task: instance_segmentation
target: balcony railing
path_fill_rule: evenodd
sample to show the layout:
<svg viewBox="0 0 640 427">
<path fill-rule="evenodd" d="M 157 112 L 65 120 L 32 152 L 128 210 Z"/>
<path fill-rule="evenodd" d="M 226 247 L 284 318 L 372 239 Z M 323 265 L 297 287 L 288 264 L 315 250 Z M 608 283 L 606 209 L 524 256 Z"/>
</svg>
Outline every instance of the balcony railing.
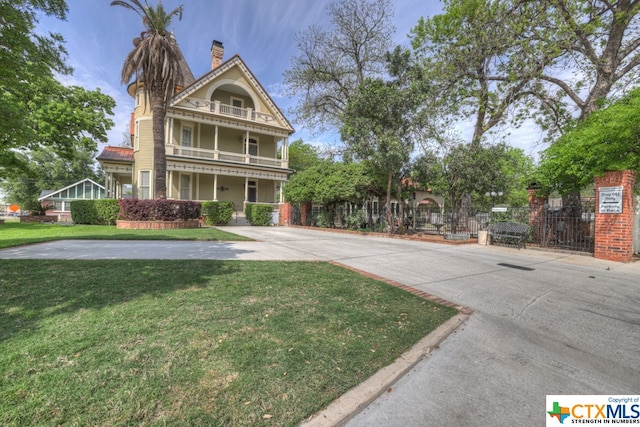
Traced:
<svg viewBox="0 0 640 427">
<path fill-rule="evenodd" d="M 210 160 L 215 160 L 266 166 L 284 168 L 288 168 L 288 162 L 278 159 L 224 151 L 203 149 L 176 145 L 166 145 L 166 155 L 176 156 L 188 158 Z"/>
<path fill-rule="evenodd" d="M 250 108 L 243 108 L 221 103 L 220 101 L 209 101 L 197 98 L 187 98 L 180 106 L 193 110 L 204 112 L 209 112 L 223 116 L 232 117 L 244 120 L 268 124 L 276 124 L 276 118 L 269 114 L 255 111 Z"/>
</svg>

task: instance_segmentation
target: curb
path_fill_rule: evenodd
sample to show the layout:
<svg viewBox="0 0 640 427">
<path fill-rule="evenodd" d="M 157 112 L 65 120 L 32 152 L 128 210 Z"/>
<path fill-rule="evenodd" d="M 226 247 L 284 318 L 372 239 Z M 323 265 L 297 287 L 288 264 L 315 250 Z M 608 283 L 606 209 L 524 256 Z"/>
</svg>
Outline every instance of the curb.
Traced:
<svg viewBox="0 0 640 427">
<path fill-rule="evenodd" d="M 443 341 L 469 318 L 470 314 L 460 313 L 441 325 L 403 354 L 392 364 L 383 368 L 367 380 L 344 394 L 334 401 L 325 409 L 312 415 L 309 419 L 303 421 L 300 427 L 318 427 L 339 426 L 343 425 L 365 408 L 383 393 L 392 391 L 392 385 L 409 371 L 418 363 L 430 354 L 432 350 L 437 349 Z"/>
</svg>

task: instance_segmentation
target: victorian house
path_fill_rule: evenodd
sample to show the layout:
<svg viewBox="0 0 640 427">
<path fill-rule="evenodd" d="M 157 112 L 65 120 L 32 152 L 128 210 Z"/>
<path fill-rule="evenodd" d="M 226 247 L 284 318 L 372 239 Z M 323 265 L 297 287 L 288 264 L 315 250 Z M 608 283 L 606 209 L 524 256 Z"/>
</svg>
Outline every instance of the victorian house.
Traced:
<svg viewBox="0 0 640 427">
<path fill-rule="evenodd" d="M 288 167 L 288 139 L 295 130 L 238 54 L 223 62 L 223 44 L 214 40 L 211 50 L 211 70 L 196 81 L 183 58 L 182 62 L 184 81 L 168 105 L 165 123 L 167 198 L 186 200 L 212 200 L 233 202 L 236 211 L 242 212 L 246 203 L 279 203 L 283 201 L 281 189 L 291 171 Z M 131 197 L 142 199 L 152 198 L 154 193 L 152 118 L 144 89 L 132 83 L 127 90 L 136 103 L 131 118 L 132 148 L 107 146 L 97 158 L 105 173 L 107 197 L 120 198 L 130 193 Z"/>
</svg>

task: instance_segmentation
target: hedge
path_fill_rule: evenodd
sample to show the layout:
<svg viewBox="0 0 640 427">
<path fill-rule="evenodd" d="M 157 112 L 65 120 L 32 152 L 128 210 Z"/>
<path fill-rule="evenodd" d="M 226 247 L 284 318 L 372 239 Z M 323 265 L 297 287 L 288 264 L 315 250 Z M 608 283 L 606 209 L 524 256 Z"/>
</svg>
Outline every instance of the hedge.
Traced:
<svg viewBox="0 0 640 427">
<path fill-rule="evenodd" d="M 249 204 L 246 208 L 245 214 L 247 219 L 252 226 L 269 226 L 272 222 L 273 206 L 265 204 Z"/>
<path fill-rule="evenodd" d="M 131 199 L 120 199 L 118 202 L 120 209 L 118 219 L 133 221 L 167 221 L 199 219 L 201 211 L 201 203 L 196 201 L 180 200 L 156 199 L 149 200 Z"/>
<path fill-rule="evenodd" d="M 206 216 L 206 225 L 225 225 L 229 223 L 233 216 L 233 209 L 232 202 L 224 201 L 207 201 L 202 203 L 202 215 Z"/>
<path fill-rule="evenodd" d="M 117 199 L 100 199 L 96 200 L 75 200 L 70 203 L 71 215 L 72 221 L 77 224 L 102 225 L 115 225 L 120 210 Z"/>
</svg>

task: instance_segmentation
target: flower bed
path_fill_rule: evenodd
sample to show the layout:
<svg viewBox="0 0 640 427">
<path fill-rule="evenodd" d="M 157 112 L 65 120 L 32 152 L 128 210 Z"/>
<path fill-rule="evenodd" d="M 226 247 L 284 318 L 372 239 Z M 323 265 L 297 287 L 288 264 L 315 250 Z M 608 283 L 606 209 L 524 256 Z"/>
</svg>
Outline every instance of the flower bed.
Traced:
<svg viewBox="0 0 640 427">
<path fill-rule="evenodd" d="M 175 229 L 194 228 L 198 228 L 200 224 L 198 219 L 193 219 L 189 220 L 161 221 L 142 221 L 120 220 L 116 221 L 117 228 L 122 229 L 152 229 L 156 230 Z"/>
</svg>

